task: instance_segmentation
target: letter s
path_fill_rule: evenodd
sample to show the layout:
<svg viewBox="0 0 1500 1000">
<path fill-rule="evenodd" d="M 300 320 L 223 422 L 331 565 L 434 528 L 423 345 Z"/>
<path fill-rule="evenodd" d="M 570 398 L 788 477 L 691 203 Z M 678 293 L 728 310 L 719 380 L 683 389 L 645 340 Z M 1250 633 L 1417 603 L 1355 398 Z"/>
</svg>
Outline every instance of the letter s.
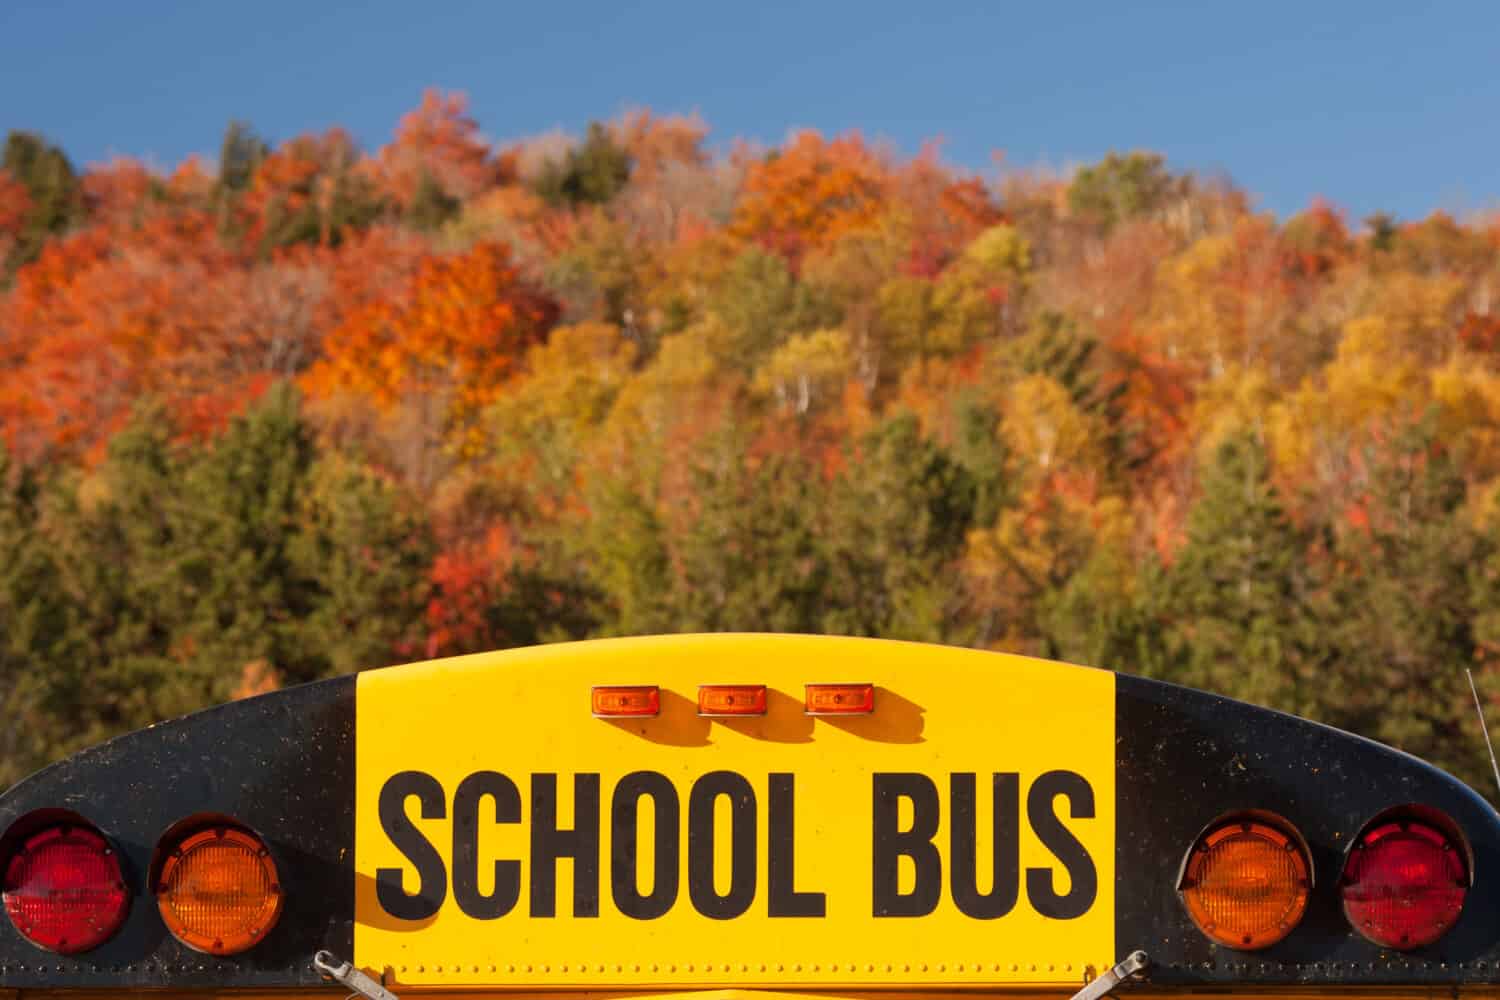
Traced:
<svg viewBox="0 0 1500 1000">
<path fill-rule="evenodd" d="M 377 898 L 380 906 L 393 917 L 404 920 L 424 920 L 436 915 L 445 898 L 447 890 L 447 873 L 440 854 L 413 823 L 406 813 L 406 799 L 417 796 L 422 819 L 440 819 L 446 816 L 445 794 L 441 785 L 433 776 L 421 771 L 404 771 L 391 776 L 382 787 L 379 799 L 379 815 L 383 831 L 416 869 L 420 883 L 415 894 L 408 894 L 403 887 L 404 868 L 379 868 L 376 873 Z"/>
<path fill-rule="evenodd" d="M 1039 776 L 1030 788 L 1027 799 L 1028 821 L 1037 836 L 1062 864 L 1069 876 L 1070 886 L 1066 895 L 1056 894 L 1053 868 L 1029 868 L 1026 875 L 1027 893 L 1033 907 L 1042 916 L 1057 919 L 1073 919 L 1087 912 L 1094 903 L 1097 893 L 1097 871 L 1090 855 L 1073 833 L 1064 826 L 1054 811 L 1055 798 L 1060 795 L 1069 799 L 1071 818 L 1093 818 L 1095 814 L 1093 789 L 1085 778 L 1073 771 L 1055 770 Z"/>
</svg>

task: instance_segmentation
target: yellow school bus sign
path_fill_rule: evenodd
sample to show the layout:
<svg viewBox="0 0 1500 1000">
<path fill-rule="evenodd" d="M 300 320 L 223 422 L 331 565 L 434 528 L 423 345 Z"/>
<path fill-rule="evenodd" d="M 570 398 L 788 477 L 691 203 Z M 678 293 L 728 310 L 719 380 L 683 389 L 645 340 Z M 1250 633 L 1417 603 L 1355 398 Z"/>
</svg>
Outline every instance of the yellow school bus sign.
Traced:
<svg viewBox="0 0 1500 1000">
<path fill-rule="evenodd" d="M 576 644 L 467 657 L 363 674 L 358 679 L 356 713 L 355 963 L 416 985 L 685 986 L 1078 983 L 1086 967 L 1109 968 L 1115 948 L 1115 679 L 1104 671 L 966 650 L 824 637 L 689 636 Z M 803 711 L 806 684 L 873 681 L 876 707 L 869 715 L 821 717 Z M 765 685 L 765 714 L 726 720 L 699 715 L 698 686 L 720 682 Z M 656 685 L 661 705 L 655 717 L 599 720 L 589 712 L 595 685 Z"/>
</svg>

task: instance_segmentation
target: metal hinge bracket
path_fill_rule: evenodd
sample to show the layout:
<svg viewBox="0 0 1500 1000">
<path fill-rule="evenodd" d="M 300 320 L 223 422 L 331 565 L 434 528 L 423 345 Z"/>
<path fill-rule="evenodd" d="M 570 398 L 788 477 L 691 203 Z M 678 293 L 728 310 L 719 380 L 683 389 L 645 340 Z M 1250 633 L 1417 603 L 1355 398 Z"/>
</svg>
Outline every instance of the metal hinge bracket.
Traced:
<svg viewBox="0 0 1500 1000">
<path fill-rule="evenodd" d="M 370 976 L 353 966 L 352 962 L 342 961 L 326 950 L 319 950 L 313 958 L 312 965 L 318 972 L 335 980 L 366 1000 L 399 1000 L 399 997 Z"/>
<path fill-rule="evenodd" d="M 1150 959 L 1144 951 L 1138 950 L 1133 952 L 1116 965 L 1088 983 L 1071 998 L 1071 1000 L 1101 1000 L 1119 985 L 1143 972 L 1150 965 Z"/>
</svg>

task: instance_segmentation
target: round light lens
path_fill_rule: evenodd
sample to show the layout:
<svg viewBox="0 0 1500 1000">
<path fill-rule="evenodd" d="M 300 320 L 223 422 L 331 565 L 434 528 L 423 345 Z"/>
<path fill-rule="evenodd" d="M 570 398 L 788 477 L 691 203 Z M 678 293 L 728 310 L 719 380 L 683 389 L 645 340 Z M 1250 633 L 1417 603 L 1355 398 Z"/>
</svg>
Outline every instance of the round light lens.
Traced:
<svg viewBox="0 0 1500 1000">
<path fill-rule="evenodd" d="M 1464 854 L 1448 836 L 1431 826 L 1410 819 L 1380 824 L 1362 835 L 1349 855 L 1342 882 L 1343 909 L 1352 926 L 1373 943 L 1399 950 L 1416 948 L 1436 941 L 1456 923 L 1464 905 L 1468 880 Z"/>
<path fill-rule="evenodd" d="M 157 900 L 162 919 L 173 935 L 190 948 L 211 954 L 226 955 L 243 952 L 262 940 L 273 928 L 281 912 L 283 896 L 274 864 L 264 844 L 255 836 L 237 829 L 218 827 L 190 835 L 166 856 L 158 883 Z"/>
<path fill-rule="evenodd" d="M 1298 841 L 1269 823 L 1246 819 L 1232 819 L 1216 827 L 1198 840 L 1189 856 L 1180 891 L 1190 916 L 1205 935 L 1222 945 L 1239 950 L 1264 949 L 1286 937 L 1302 919 L 1306 908 L 1310 885 L 1309 866 Z"/>
<path fill-rule="evenodd" d="M 93 949 L 109 938 L 122 924 L 128 911 L 129 897 L 117 857 L 103 837 L 91 829 L 61 824 L 30 836 L 7 862 L 4 880 L 4 905 L 18 932 L 39 947 L 61 954 L 75 954 Z"/>
</svg>

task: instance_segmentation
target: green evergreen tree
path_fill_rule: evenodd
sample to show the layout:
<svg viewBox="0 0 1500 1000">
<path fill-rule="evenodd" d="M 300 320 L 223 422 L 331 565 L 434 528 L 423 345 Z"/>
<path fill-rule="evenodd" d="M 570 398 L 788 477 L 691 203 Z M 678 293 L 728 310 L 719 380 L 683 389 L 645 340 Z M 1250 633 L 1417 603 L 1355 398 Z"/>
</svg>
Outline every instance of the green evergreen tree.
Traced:
<svg viewBox="0 0 1500 1000">
<path fill-rule="evenodd" d="M 432 549 L 426 527 L 393 485 L 341 459 L 320 456 L 301 415 L 295 391 L 280 385 L 208 446 L 174 445 L 174 429 L 160 408 L 146 406 L 113 441 L 101 469 L 50 490 L 34 516 L 14 491 L 0 502 L 0 534 L 30 539 L 0 578 L 0 611 L 17 610 L 3 660 L 8 698 L 22 698 L 41 739 L 16 753 L 29 764 L 231 697 L 254 665 L 291 683 L 391 662 L 418 643 Z"/>
<path fill-rule="evenodd" d="M 1308 710 L 1326 679 L 1321 671 L 1328 659 L 1316 611 L 1317 585 L 1307 570 L 1311 539 L 1290 520 L 1272 481 L 1266 452 L 1256 436 L 1244 433 L 1222 442 L 1202 472 L 1202 493 L 1189 515 L 1187 541 L 1162 581 L 1167 589 L 1162 602 L 1168 622 L 1167 661 L 1163 666 L 1171 680 L 1290 711 Z"/>
<path fill-rule="evenodd" d="M 1171 675 L 1161 615 L 1151 602 L 1152 595 L 1161 593 L 1160 566 L 1150 561 L 1137 570 L 1133 554 L 1116 545 L 1100 542 L 1062 582 L 1046 589 L 1038 599 L 1037 618 L 1047 657 L 1148 676 Z"/>
<path fill-rule="evenodd" d="M 971 390 L 961 390 L 955 397 L 953 406 L 955 430 L 951 456 L 973 481 L 975 492 L 973 519 L 974 527 L 993 527 L 1003 510 L 1016 502 L 1015 458 L 1000 432 L 1001 415 L 997 407 Z"/>
<path fill-rule="evenodd" d="M 0 156 L 0 166 L 25 187 L 31 201 L 31 210 L 19 235 L 19 241 L 11 255 L 10 267 L 15 268 L 34 260 L 49 237 L 60 234 L 83 218 L 84 210 L 80 183 L 70 162 L 65 154 L 38 134 L 24 131 L 10 131 Z"/>
<path fill-rule="evenodd" d="M 886 420 L 865 436 L 831 489 L 823 530 L 830 578 L 820 631 L 930 641 L 963 641 L 965 597 L 953 571 L 974 521 L 977 491 L 973 477 L 947 450 L 923 435 L 916 417 L 904 412 Z"/>
<path fill-rule="evenodd" d="M 195 599 L 184 570 L 192 555 L 192 514 L 183 503 L 181 484 L 185 469 L 183 457 L 171 444 L 173 429 L 160 407 L 144 406 L 129 426 L 111 441 L 105 462 L 96 472 L 61 485 L 50 497 L 45 519 L 45 536 L 73 617 L 66 660 L 52 664 L 43 678 L 39 704 L 51 721 L 49 757 L 191 710 L 207 702 L 213 677 L 203 675 L 187 629 Z"/>
<path fill-rule="evenodd" d="M 1157 210 L 1173 193 L 1185 193 L 1192 188 L 1187 178 L 1174 178 L 1166 168 L 1163 158 L 1154 153 L 1132 152 L 1123 156 L 1111 151 L 1101 162 L 1079 169 L 1068 188 L 1067 195 L 1070 211 L 1094 220 L 1107 232 L 1120 222 Z"/>
<path fill-rule="evenodd" d="M 816 631 L 829 569 L 821 546 L 818 519 L 823 493 L 817 470 L 795 453 L 771 455 L 751 463 L 746 457 L 747 434 L 728 430 L 717 435 L 700 456 L 692 476 L 697 509 L 686 531 L 672 542 L 681 574 L 676 581 L 676 615 L 680 628 L 689 631 Z"/>
<path fill-rule="evenodd" d="M 782 256 L 753 247 L 742 252 L 730 266 L 710 296 L 707 309 L 727 326 L 730 336 L 723 361 L 727 369 L 750 371 L 773 350 L 794 335 L 838 324 L 838 311 L 814 293 L 808 285 L 798 282 Z"/>
<path fill-rule="evenodd" d="M 1476 662 L 1475 623 L 1493 603 L 1493 594 L 1473 589 L 1474 571 L 1496 557 L 1493 542 L 1474 527 L 1464 507 L 1466 491 L 1459 464 L 1425 420 L 1398 425 L 1385 441 L 1366 450 L 1369 484 L 1363 518 L 1340 526 L 1333 557 L 1342 568 L 1335 593 L 1338 601 L 1332 627 L 1339 650 L 1338 674 L 1327 683 L 1327 699 L 1317 713 L 1322 719 L 1409 751 L 1477 783 L 1485 774 L 1485 757 L 1465 670 Z"/>
<path fill-rule="evenodd" d="M 625 185 L 629 179 L 633 165 L 629 154 L 601 123 L 590 123 L 584 142 L 568 152 L 561 161 L 549 160 L 534 183 L 535 190 L 549 205 L 575 207 L 587 204 L 607 204 Z"/>
<path fill-rule="evenodd" d="M 276 661 L 289 681 L 309 680 L 379 666 L 420 653 L 422 616 L 428 598 L 427 571 L 434 555 L 433 539 L 418 508 L 390 480 L 338 455 L 323 455 L 307 469 L 295 509 L 295 530 L 286 544 L 288 578 L 313 581 L 305 608 L 288 608 L 295 616 L 287 623 L 285 648 Z"/>
<path fill-rule="evenodd" d="M 49 548 L 40 530 L 41 487 L 32 471 L 15 467 L 0 443 L 0 554 L 0 655 L 0 709 L 9 723 L 0 730 L 0 788 L 6 787 L 47 760 L 51 731 L 39 703 L 49 673 L 67 662 L 73 622 Z"/>
<path fill-rule="evenodd" d="M 448 193 L 428 171 L 423 170 L 418 185 L 406 214 L 407 224 L 426 232 L 434 232 L 458 216 L 461 206 L 459 200 Z"/>
<path fill-rule="evenodd" d="M 1145 465 L 1152 458 L 1138 423 L 1130 418 L 1124 408 L 1123 399 L 1128 386 L 1123 378 L 1106 385 L 1098 358 L 1099 340 L 1079 330 L 1076 323 L 1061 313 L 1044 311 L 1036 317 L 1027 333 L 1015 341 L 1009 351 L 1009 360 L 1023 373 L 1048 375 L 1063 387 L 1080 412 L 1094 416 L 1106 430 L 1101 444 L 1109 462 L 1108 472 L 1114 480 Z"/>
<path fill-rule="evenodd" d="M 664 525 L 652 499 L 627 483 L 603 479 L 590 492 L 590 515 L 586 529 L 576 537 L 573 558 L 585 567 L 593 595 L 592 614 L 599 623 L 599 635 L 636 635 L 678 631 L 672 597 L 675 587 Z"/>
<path fill-rule="evenodd" d="M 241 193 L 248 188 L 256 170 L 271 153 L 269 145 L 255 133 L 248 123 L 236 120 L 228 123 L 221 145 L 219 163 L 218 184 L 222 191 Z"/>
</svg>

